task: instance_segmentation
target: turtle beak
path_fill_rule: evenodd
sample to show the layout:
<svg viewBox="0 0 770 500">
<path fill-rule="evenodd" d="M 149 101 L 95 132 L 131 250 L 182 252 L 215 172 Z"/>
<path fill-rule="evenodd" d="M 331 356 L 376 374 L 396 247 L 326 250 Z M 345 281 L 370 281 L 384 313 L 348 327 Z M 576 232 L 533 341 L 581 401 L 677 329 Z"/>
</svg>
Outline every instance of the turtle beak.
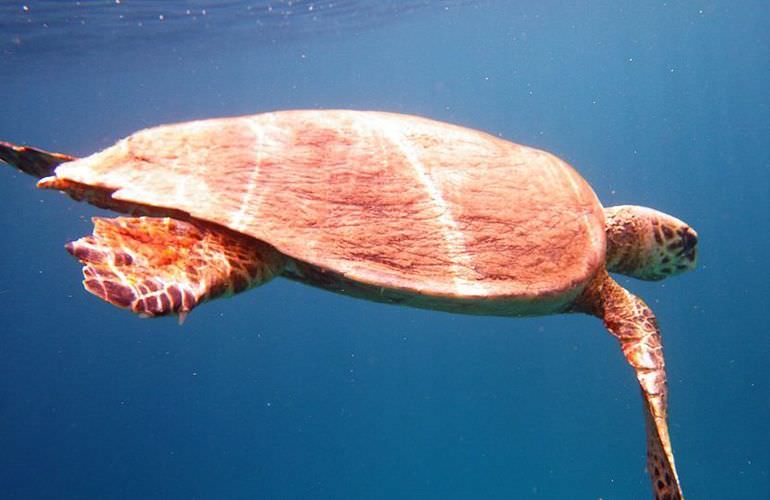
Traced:
<svg viewBox="0 0 770 500">
<path fill-rule="evenodd" d="M 682 241 L 682 247 L 679 254 L 694 264 L 696 259 L 696 257 L 698 238 L 697 234 L 691 227 L 685 227 L 679 231 Z"/>
</svg>

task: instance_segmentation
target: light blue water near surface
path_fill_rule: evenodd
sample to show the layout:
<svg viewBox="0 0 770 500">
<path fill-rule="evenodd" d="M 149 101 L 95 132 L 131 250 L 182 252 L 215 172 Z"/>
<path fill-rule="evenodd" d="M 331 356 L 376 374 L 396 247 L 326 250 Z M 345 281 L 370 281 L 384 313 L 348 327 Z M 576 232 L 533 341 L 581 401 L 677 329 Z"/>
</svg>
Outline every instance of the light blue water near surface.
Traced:
<svg viewBox="0 0 770 500">
<path fill-rule="evenodd" d="M 629 203 L 652 206 L 687 220 L 700 234 L 700 261 L 698 271 L 657 284 L 620 279 L 654 308 L 663 330 L 670 387 L 670 424 L 679 473 L 689 499 L 770 499 L 770 347 L 768 281 L 770 158 L 770 7 L 764 1 L 586 2 L 163 2 L 4 2 L 0 8 L 0 139 L 85 156 L 140 128 L 166 122 L 294 108 L 361 108 L 420 114 L 484 130 L 558 154 L 576 166 L 606 205 Z M 517 319 L 467 317 L 367 303 L 279 280 L 231 299 L 213 302 L 195 310 L 182 328 L 173 320 L 140 320 L 83 292 L 79 267 L 61 246 L 91 231 L 89 217 L 99 211 L 55 193 L 37 191 L 31 178 L 5 167 L 0 173 L 0 492 L 2 498 L 571 498 L 648 499 L 641 403 L 634 376 L 598 319 L 576 316 Z"/>
</svg>

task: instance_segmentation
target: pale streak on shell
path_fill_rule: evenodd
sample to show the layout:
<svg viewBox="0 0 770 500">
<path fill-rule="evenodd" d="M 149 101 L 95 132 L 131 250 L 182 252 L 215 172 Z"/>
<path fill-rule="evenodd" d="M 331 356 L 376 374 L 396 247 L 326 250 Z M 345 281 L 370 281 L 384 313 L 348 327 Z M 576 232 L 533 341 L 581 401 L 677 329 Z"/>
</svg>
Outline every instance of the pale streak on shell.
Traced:
<svg viewBox="0 0 770 500">
<path fill-rule="evenodd" d="M 425 189 L 431 201 L 436 207 L 438 227 L 443 234 L 450 263 L 449 268 L 452 275 L 456 293 L 461 296 L 483 296 L 487 289 L 481 283 L 468 280 L 467 275 L 473 270 L 473 261 L 467 249 L 465 238 L 454 217 L 450 206 L 443 197 L 440 189 L 434 182 L 419 156 L 401 130 L 393 126 L 389 120 L 375 118 L 370 121 L 375 124 L 398 150 L 402 153 L 413 169 L 417 179 Z"/>
<path fill-rule="evenodd" d="M 249 223 L 243 221 L 244 217 L 250 217 L 258 213 L 265 190 L 264 188 L 257 194 L 256 199 L 252 201 L 257 187 L 263 159 L 263 150 L 265 143 L 265 132 L 264 127 L 259 126 L 253 119 L 247 118 L 244 121 L 253 133 L 255 138 L 254 145 L 254 161 L 253 170 L 250 176 L 244 196 L 242 200 L 240 209 L 232 216 L 230 224 L 227 226 L 242 233 Z"/>
</svg>

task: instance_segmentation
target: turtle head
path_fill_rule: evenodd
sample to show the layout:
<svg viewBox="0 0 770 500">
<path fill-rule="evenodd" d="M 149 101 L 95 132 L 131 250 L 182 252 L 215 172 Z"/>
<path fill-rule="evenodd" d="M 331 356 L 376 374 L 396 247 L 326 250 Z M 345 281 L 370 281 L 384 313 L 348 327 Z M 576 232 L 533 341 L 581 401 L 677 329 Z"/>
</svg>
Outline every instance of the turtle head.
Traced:
<svg viewBox="0 0 770 500">
<path fill-rule="evenodd" d="M 655 281 L 694 269 L 696 265 L 698 234 L 684 222 L 672 216 L 649 208 L 627 205 L 605 208 L 605 222 L 607 238 L 607 270 L 645 280 Z"/>
</svg>

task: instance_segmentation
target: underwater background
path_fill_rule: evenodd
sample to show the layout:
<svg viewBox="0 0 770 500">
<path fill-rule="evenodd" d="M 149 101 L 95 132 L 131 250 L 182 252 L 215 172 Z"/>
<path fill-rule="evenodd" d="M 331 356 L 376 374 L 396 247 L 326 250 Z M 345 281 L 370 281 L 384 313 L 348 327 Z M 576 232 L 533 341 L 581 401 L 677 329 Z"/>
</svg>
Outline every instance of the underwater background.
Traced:
<svg viewBox="0 0 770 500">
<path fill-rule="evenodd" d="M 770 244 L 770 2 L 758 1 L 225 1 L 4 1 L 0 7 L 0 139 L 80 156 L 102 149 L 137 129 L 168 122 L 296 108 L 358 108 L 418 114 L 483 130 L 555 153 L 576 166 L 606 205 L 630 203 L 655 207 L 687 221 L 700 233 L 699 265 L 697 271 L 655 284 L 619 277 L 621 283 L 645 299 L 658 315 L 665 346 L 670 392 L 670 428 L 684 494 L 691 499 L 770 499 L 770 293 L 768 263 Z M 517 319 L 470 317 L 374 304 L 324 292 L 280 279 L 244 294 L 203 305 L 180 327 L 174 319 L 142 320 L 103 302 L 82 290 L 80 266 L 63 250 L 63 243 L 91 233 L 90 217 L 102 211 L 35 188 L 33 178 L 3 167 L 0 180 L 0 498 L 331 498 L 458 498 L 649 499 L 640 393 L 632 372 L 598 319 L 576 315 Z"/>
</svg>

